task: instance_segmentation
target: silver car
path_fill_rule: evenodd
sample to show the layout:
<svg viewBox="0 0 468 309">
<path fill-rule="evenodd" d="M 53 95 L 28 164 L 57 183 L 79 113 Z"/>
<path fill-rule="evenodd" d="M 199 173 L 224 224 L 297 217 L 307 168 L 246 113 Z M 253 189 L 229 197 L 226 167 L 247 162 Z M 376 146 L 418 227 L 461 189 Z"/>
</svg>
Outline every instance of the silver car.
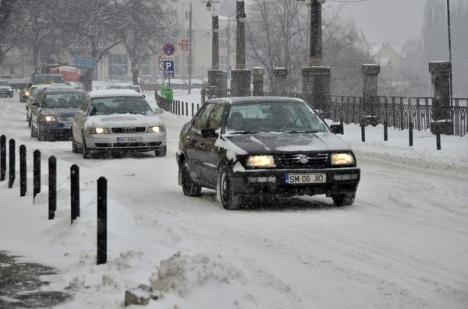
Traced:
<svg viewBox="0 0 468 309">
<path fill-rule="evenodd" d="M 142 152 L 154 151 L 156 156 L 166 156 L 166 128 L 160 118 L 151 108 L 145 99 L 144 95 L 131 90 L 101 90 L 99 91 L 92 91 L 72 120 L 72 149 L 74 153 L 82 152 L 84 158 L 90 158 L 94 153 L 135 151 Z"/>
</svg>

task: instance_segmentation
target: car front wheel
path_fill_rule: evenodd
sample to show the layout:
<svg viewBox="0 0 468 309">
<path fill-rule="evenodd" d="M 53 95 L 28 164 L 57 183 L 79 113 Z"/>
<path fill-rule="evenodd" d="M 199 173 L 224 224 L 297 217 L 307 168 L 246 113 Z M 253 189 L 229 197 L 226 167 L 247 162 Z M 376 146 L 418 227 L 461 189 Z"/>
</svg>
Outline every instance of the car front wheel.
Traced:
<svg viewBox="0 0 468 309">
<path fill-rule="evenodd" d="M 218 192 L 221 203 L 224 208 L 228 210 L 235 210 L 240 208 L 242 203 L 242 198 L 239 194 L 235 194 L 232 189 L 231 177 L 230 177 L 228 169 L 225 167 L 221 167 L 219 171 L 218 178 Z"/>
<path fill-rule="evenodd" d="M 332 198 L 336 206 L 349 206 L 353 204 L 355 199 L 356 192 L 352 192 L 350 193 L 340 194 L 336 194 L 332 195 Z"/>
<path fill-rule="evenodd" d="M 182 168 L 181 174 L 182 180 L 182 187 L 184 195 L 193 197 L 197 197 L 201 195 L 201 186 L 197 184 L 192 180 L 187 168 L 187 166 L 183 163 L 180 164 L 183 166 L 178 168 Z"/>
<path fill-rule="evenodd" d="M 83 135 L 82 146 L 82 151 L 83 157 L 84 159 L 88 159 L 91 158 L 91 153 L 89 149 L 87 148 L 86 143 L 84 136 Z"/>
</svg>

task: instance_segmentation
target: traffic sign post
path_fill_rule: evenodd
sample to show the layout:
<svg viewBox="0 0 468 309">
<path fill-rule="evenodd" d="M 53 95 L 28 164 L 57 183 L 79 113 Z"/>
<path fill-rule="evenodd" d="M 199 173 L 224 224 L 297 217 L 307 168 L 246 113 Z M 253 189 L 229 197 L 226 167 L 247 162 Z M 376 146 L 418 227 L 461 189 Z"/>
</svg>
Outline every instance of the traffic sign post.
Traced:
<svg viewBox="0 0 468 309">
<path fill-rule="evenodd" d="M 171 43 L 166 43 L 163 48 L 163 52 L 168 56 L 172 56 L 175 52 L 175 46 Z"/>
<path fill-rule="evenodd" d="M 170 78 L 174 78 L 175 74 L 175 64 L 174 60 L 164 60 L 163 63 L 164 68 L 164 72 L 165 76 Z"/>
</svg>

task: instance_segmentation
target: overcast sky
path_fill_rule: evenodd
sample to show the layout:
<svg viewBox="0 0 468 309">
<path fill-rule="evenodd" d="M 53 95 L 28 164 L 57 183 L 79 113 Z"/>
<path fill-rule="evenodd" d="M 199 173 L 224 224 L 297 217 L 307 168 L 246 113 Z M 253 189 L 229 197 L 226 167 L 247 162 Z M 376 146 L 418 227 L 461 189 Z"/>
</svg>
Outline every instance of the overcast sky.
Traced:
<svg viewBox="0 0 468 309">
<path fill-rule="evenodd" d="M 365 0 L 360 2 L 351 2 L 345 6 L 342 12 L 342 16 L 349 16 L 364 33 L 370 44 L 388 43 L 400 50 L 401 46 L 408 40 L 420 37 L 424 13 L 425 0 Z M 329 0 L 324 4 L 336 6 L 346 1 L 354 1 L 352 0 Z"/>
</svg>

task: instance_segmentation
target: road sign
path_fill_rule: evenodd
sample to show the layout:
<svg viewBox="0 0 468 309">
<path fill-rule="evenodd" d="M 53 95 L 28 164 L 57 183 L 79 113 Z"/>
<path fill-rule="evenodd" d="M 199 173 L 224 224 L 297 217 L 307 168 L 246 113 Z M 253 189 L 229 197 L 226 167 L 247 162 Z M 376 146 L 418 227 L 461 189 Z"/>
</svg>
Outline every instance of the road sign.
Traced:
<svg viewBox="0 0 468 309">
<path fill-rule="evenodd" d="M 163 61 L 164 67 L 164 73 L 166 77 L 174 77 L 175 75 L 175 64 L 174 60 L 165 60 Z"/>
<path fill-rule="evenodd" d="M 75 67 L 85 69 L 94 69 L 96 64 L 94 59 L 80 56 L 75 56 L 73 59 L 73 63 Z"/>
<path fill-rule="evenodd" d="M 163 48 L 163 50 L 164 54 L 165 54 L 169 56 L 173 55 L 175 51 L 175 46 L 171 43 L 166 43 Z"/>
</svg>

